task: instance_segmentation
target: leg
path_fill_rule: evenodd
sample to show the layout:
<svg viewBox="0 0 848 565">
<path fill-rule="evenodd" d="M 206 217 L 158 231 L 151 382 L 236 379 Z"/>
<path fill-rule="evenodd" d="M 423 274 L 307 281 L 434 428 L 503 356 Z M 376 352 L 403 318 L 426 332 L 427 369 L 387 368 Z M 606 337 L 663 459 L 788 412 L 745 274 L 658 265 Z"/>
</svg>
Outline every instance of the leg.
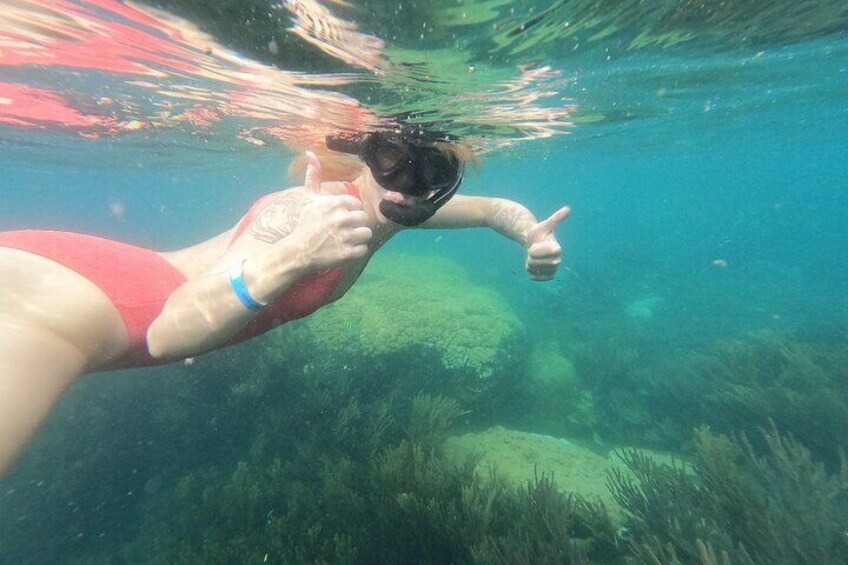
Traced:
<svg viewBox="0 0 848 565">
<path fill-rule="evenodd" d="M 74 379 L 82 373 L 85 365 L 85 356 L 75 347 L 51 332 L 40 328 L 10 323 L 0 319 L 0 477 L 8 472 L 27 442 L 36 432 L 61 394 Z"/>
</svg>

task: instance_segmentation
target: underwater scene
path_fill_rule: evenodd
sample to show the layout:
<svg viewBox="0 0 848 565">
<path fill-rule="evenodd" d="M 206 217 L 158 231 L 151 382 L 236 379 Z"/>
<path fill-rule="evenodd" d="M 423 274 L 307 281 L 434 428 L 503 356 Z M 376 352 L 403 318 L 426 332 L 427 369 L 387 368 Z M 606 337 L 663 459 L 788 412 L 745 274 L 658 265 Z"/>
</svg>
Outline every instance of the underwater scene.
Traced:
<svg viewBox="0 0 848 565">
<path fill-rule="evenodd" d="M 0 483 L 0 564 L 383 564 L 823 565 L 848 563 L 848 4 L 843 0 L 699 1 L 473 0 L 0 0 L 0 230 L 59 230 L 94 235 L 160 251 L 185 248 L 231 229 L 261 196 L 307 182 L 297 160 L 340 132 L 427 130 L 474 150 L 458 194 L 514 200 L 543 220 L 567 204 L 572 213 L 556 230 L 563 260 L 553 281 L 530 280 L 524 247 L 491 229 L 407 230 L 380 249 L 345 297 L 252 340 L 156 367 L 97 372 L 74 379 Z M 19 299 L 6 286 L 0 308 Z"/>
</svg>

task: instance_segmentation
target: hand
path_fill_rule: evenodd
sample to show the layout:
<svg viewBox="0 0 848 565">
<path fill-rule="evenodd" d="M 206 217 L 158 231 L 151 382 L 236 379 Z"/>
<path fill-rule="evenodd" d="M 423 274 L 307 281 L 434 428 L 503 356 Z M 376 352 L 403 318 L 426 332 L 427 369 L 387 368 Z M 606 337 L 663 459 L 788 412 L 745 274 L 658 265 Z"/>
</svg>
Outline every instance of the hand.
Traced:
<svg viewBox="0 0 848 565">
<path fill-rule="evenodd" d="M 292 236 L 300 242 L 304 261 L 310 271 L 316 271 L 339 266 L 349 261 L 365 257 L 369 251 L 368 245 L 372 237 L 372 230 L 368 226 L 370 219 L 359 200 L 349 195 L 326 195 L 321 192 L 320 163 L 314 153 L 307 152 L 308 163 L 305 178 L 306 198 L 297 227 Z"/>
<path fill-rule="evenodd" d="M 532 280 L 543 281 L 553 279 L 561 262 L 561 247 L 557 241 L 554 233 L 557 226 L 565 220 L 570 213 L 570 208 L 566 206 L 561 208 L 549 217 L 528 229 L 525 236 L 525 246 L 527 250 L 527 258 L 524 266 Z"/>
</svg>

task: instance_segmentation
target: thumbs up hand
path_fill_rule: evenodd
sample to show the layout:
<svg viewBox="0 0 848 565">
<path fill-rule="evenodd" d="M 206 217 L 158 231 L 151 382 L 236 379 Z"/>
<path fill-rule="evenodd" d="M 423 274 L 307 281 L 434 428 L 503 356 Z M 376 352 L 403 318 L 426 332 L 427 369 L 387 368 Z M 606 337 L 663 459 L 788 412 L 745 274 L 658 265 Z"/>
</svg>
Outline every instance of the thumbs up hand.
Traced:
<svg viewBox="0 0 848 565">
<path fill-rule="evenodd" d="M 320 162 L 314 152 L 308 151 L 306 152 L 307 162 L 307 169 L 306 167 L 304 186 L 308 192 L 315 194 L 321 194 L 321 167 Z"/>
<path fill-rule="evenodd" d="M 292 236 L 298 243 L 303 263 L 309 266 L 308 270 L 313 272 L 339 266 L 352 260 L 364 257 L 369 253 L 369 243 L 372 239 L 371 220 L 363 209 L 362 202 L 353 196 L 326 194 L 322 192 L 320 163 L 314 153 L 307 152 L 308 163 L 304 183 L 304 201 L 297 227 Z"/>
<path fill-rule="evenodd" d="M 546 219 L 532 226 L 525 234 L 525 245 L 527 252 L 525 267 L 531 279 L 541 281 L 553 279 L 561 262 L 561 247 L 557 241 L 555 235 L 556 228 L 570 215 L 570 207 L 562 207 Z"/>
</svg>

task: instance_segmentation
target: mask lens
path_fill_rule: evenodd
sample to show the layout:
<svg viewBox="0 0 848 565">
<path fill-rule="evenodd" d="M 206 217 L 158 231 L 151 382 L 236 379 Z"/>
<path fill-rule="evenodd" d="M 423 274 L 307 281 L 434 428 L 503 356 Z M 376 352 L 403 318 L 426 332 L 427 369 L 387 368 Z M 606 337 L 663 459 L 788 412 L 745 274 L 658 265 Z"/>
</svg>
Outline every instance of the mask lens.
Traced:
<svg viewBox="0 0 848 565">
<path fill-rule="evenodd" d="M 409 162 L 408 152 L 402 143 L 380 137 L 374 136 L 368 148 L 368 153 L 366 156 L 366 163 L 379 174 L 388 174 L 393 172 L 399 167 L 404 166 L 404 161 Z"/>
<path fill-rule="evenodd" d="M 459 166 L 455 159 L 453 159 L 437 150 L 428 150 L 426 154 L 422 156 L 418 166 L 420 176 L 429 189 L 437 189 L 448 188 L 454 185 L 458 179 L 459 171 Z"/>
<path fill-rule="evenodd" d="M 461 167 L 456 158 L 431 146 L 422 145 L 399 139 L 395 139 L 379 133 L 369 134 L 360 154 L 379 184 L 384 188 L 412 196 L 430 196 L 435 191 L 443 191 L 456 187 L 461 176 Z"/>
</svg>

